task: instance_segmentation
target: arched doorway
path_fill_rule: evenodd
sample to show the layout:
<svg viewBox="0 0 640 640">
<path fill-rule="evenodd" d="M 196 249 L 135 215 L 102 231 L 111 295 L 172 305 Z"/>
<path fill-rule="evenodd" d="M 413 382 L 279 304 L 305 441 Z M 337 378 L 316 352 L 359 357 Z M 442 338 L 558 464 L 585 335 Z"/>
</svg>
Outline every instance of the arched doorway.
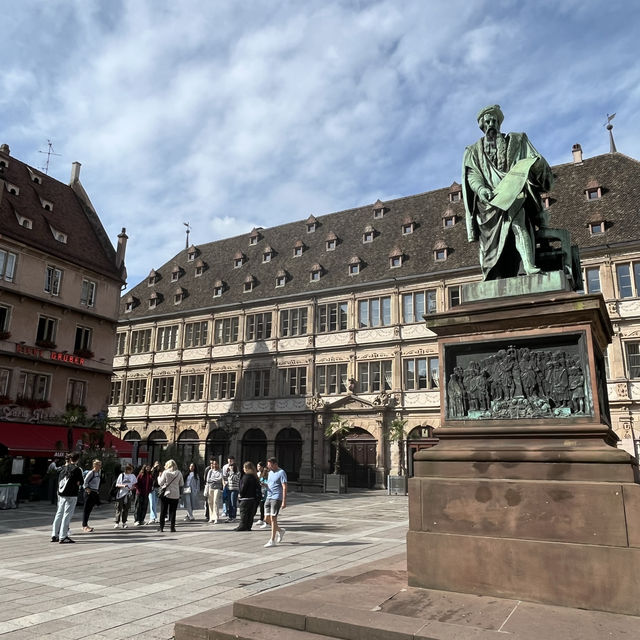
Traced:
<svg viewBox="0 0 640 640">
<path fill-rule="evenodd" d="M 201 462 L 199 452 L 199 438 L 197 433 L 194 429 L 189 429 L 184 431 L 179 435 L 177 443 L 177 454 L 179 458 L 181 458 L 184 469 L 187 469 L 189 464 L 193 462 L 197 465 Z"/>
<path fill-rule="evenodd" d="M 206 440 L 205 457 L 204 463 L 206 467 L 211 459 L 217 460 L 222 468 L 223 460 L 225 463 L 229 452 L 229 438 L 227 433 L 224 429 L 216 428 L 209 433 Z"/>
<path fill-rule="evenodd" d="M 240 465 L 247 461 L 251 461 L 255 464 L 260 461 L 266 462 L 267 448 L 267 440 L 266 436 L 262 430 L 257 428 L 247 430 L 242 439 L 241 460 Z"/>
<path fill-rule="evenodd" d="M 150 433 L 147 439 L 148 463 L 152 465 L 156 461 L 164 462 L 164 452 L 168 444 L 168 440 L 166 434 L 161 430 L 155 430 Z"/>
<path fill-rule="evenodd" d="M 295 428 L 284 428 L 277 433 L 275 443 L 275 457 L 277 458 L 279 466 L 286 471 L 288 479 L 294 481 L 298 479 L 302 456 L 302 439 L 300 434 Z"/>
<path fill-rule="evenodd" d="M 372 488 L 375 484 L 376 470 L 377 441 L 374 436 L 364 429 L 355 426 L 349 433 L 342 445 L 340 461 L 341 473 L 348 475 L 348 487 Z M 332 442 L 330 465 L 333 469 L 336 449 Z"/>
<path fill-rule="evenodd" d="M 407 473 L 410 478 L 414 475 L 414 455 L 417 451 L 435 446 L 438 442 L 438 438 L 433 436 L 434 427 L 427 425 L 424 426 L 420 425 L 412 429 L 407 436 L 406 445 L 406 449 Z"/>
<path fill-rule="evenodd" d="M 132 464 L 136 467 L 144 462 L 138 459 L 143 457 L 141 454 L 143 449 L 142 444 L 142 440 L 140 434 L 135 430 L 133 431 L 129 431 L 125 434 L 123 439 L 126 441 L 131 442 L 133 446 L 132 451 Z"/>
</svg>

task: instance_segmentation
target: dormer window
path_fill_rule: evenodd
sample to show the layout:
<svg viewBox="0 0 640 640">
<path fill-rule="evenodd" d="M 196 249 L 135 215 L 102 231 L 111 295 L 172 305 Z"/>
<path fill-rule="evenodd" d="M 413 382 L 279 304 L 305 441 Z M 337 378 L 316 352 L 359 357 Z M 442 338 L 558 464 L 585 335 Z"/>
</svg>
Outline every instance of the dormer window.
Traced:
<svg viewBox="0 0 640 640">
<path fill-rule="evenodd" d="M 327 251 L 334 251 L 337 245 L 337 237 L 335 233 L 332 232 L 328 234 L 328 235 L 325 242 L 326 250 Z"/>
<path fill-rule="evenodd" d="M 275 288 L 285 287 L 287 279 L 287 275 L 285 271 L 281 270 L 277 273 L 276 278 Z"/>
<path fill-rule="evenodd" d="M 24 227 L 23 228 L 31 230 L 32 228 L 32 220 L 21 215 L 16 212 L 16 217 L 20 226 Z"/>
<path fill-rule="evenodd" d="M 449 249 L 445 242 L 441 241 L 435 244 L 433 251 L 434 260 L 439 261 L 444 261 L 448 258 Z"/>
<path fill-rule="evenodd" d="M 157 283 L 158 279 L 158 275 L 156 271 L 152 269 L 148 276 L 147 283 L 149 287 L 153 286 Z"/>
<path fill-rule="evenodd" d="M 158 301 L 158 294 L 154 292 L 150 295 L 149 302 L 149 309 L 155 309 L 157 305 Z"/>
<path fill-rule="evenodd" d="M 300 240 L 298 240 L 294 246 L 293 255 L 295 257 L 301 257 L 303 253 L 304 249 L 304 243 Z"/>
<path fill-rule="evenodd" d="M 359 257 L 355 256 L 350 259 L 349 265 L 349 276 L 359 275 L 361 266 L 361 261 Z"/>
<path fill-rule="evenodd" d="M 31 179 L 33 183 L 41 185 L 42 183 L 42 181 L 41 177 L 35 174 L 31 174 Z"/>
<path fill-rule="evenodd" d="M 250 275 L 244 280 L 243 290 L 246 294 L 246 292 L 250 292 L 254 289 L 255 280 L 254 276 Z"/>
<path fill-rule="evenodd" d="M 368 225 L 365 229 L 362 238 L 363 243 L 369 243 L 373 242 L 375 232 L 374 231 L 373 227 L 372 227 Z"/>
<path fill-rule="evenodd" d="M 307 233 L 313 233 L 317 230 L 318 224 L 317 219 L 313 216 L 312 215 L 307 219 L 306 223 Z"/>
<path fill-rule="evenodd" d="M 457 220 L 455 215 L 451 215 L 453 216 L 447 216 L 443 218 L 443 224 L 444 228 L 450 228 L 455 226 Z"/>
<path fill-rule="evenodd" d="M 403 262 L 403 252 L 399 247 L 395 247 L 389 254 L 389 268 L 397 268 L 402 266 Z"/>
<path fill-rule="evenodd" d="M 415 223 L 413 219 L 409 217 L 406 217 L 403 222 L 401 227 L 402 231 L 402 235 L 408 235 L 413 233 L 415 229 Z"/>
<path fill-rule="evenodd" d="M 200 277 L 203 273 L 205 269 L 205 264 L 202 260 L 198 260 L 195 265 L 195 277 Z"/>
<path fill-rule="evenodd" d="M 49 201 L 42 199 L 41 200 L 42 208 L 48 211 L 53 211 L 53 203 Z"/>
<path fill-rule="evenodd" d="M 586 186 L 585 193 L 588 201 L 597 200 L 602 197 L 602 188 L 597 180 L 591 180 Z"/>
<path fill-rule="evenodd" d="M 316 263 L 312 267 L 310 273 L 310 281 L 312 282 L 319 281 L 321 278 L 323 269 L 321 265 Z"/>
<path fill-rule="evenodd" d="M 185 290 L 180 287 L 179 287 L 175 290 L 174 297 L 174 303 L 175 305 L 180 304 L 183 300 L 185 296 Z"/>
<path fill-rule="evenodd" d="M 125 312 L 128 313 L 132 311 L 133 311 L 133 303 L 132 301 L 129 301 L 125 302 Z"/>
<path fill-rule="evenodd" d="M 6 187 L 8 192 L 13 195 L 19 195 L 19 187 L 8 182 L 6 182 Z"/>
<path fill-rule="evenodd" d="M 197 249 L 193 246 L 188 249 L 187 254 L 187 260 L 190 262 L 194 261 L 197 255 Z"/>
<path fill-rule="evenodd" d="M 174 266 L 174 267 L 171 274 L 171 282 L 177 282 L 179 279 L 181 275 L 181 271 L 180 267 L 176 266 Z"/>
<path fill-rule="evenodd" d="M 240 268 L 244 265 L 245 258 L 244 254 L 241 252 L 237 252 L 234 256 L 234 268 Z"/>
<path fill-rule="evenodd" d="M 249 237 L 249 246 L 253 246 L 257 245 L 259 240 L 261 236 L 259 232 L 259 228 L 253 228 Z"/>
<path fill-rule="evenodd" d="M 67 234 L 64 233 L 51 228 L 52 233 L 55 239 L 59 242 L 65 244 L 67 243 Z"/>
<path fill-rule="evenodd" d="M 596 235 L 602 234 L 606 231 L 606 226 L 604 221 L 600 221 L 596 222 L 589 222 L 590 235 Z"/>
<path fill-rule="evenodd" d="M 0 158 L 0 167 L 4 168 L 8 168 L 9 164 L 7 160 L 3 158 Z"/>
<path fill-rule="evenodd" d="M 379 198 L 373 206 L 373 215 L 374 219 L 379 219 L 383 218 L 386 210 L 384 204 Z"/>
<path fill-rule="evenodd" d="M 263 254 L 263 263 L 267 263 L 271 261 L 274 255 L 274 253 L 273 249 L 269 246 L 267 246 L 264 251 Z"/>
<path fill-rule="evenodd" d="M 454 181 L 449 189 L 449 202 L 453 203 L 460 202 L 462 198 L 462 192 L 461 185 Z"/>
<path fill-rule="evenodd" d="M 224 283 L 220 280 L 216 280 L 214 283 L 213 293 L 213 297 L 221 297 L 223 293 L 224 289 Z"/>
</svg>

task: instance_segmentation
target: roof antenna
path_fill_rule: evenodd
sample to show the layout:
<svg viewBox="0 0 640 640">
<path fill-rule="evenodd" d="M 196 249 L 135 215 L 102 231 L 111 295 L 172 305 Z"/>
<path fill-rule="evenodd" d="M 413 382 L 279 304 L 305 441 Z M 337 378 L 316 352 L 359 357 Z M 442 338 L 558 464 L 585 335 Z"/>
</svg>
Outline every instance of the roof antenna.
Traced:
<svg viewBox="0 0 640 640">
<path fill-rule="evenodd" d="M 39 153 L 47 154 L 47 158 L 45 166 L 40 169 L 45 172 L 44 173 L 48 175 L 48 171 L 49 167 L 50 159 L 51 156 L 61 156 L 61 154 L 54 152 L 52 142 L 49 138 L 48 140 L 48 151 L 43 151 L 39 150 Z"/>
<path fill-rule="evenodd" d="M 611 122 L 615 117 L 616 113 L 611 115 L 607 114 L 607 121 L 604 125 L 609 132 L 610 144 L 610 153 L 614 153 L 617 152 L 616 146 L 614 140 L 612 132 L 613 126 Z"/>
<path fill-rule="evenodd" d="M 183 223 L 186 228 L 186 238 L 185 249 L 188 249 L 189 247 L 189 240 L 190 228 L 190 224 L 187 222 L 185 222 Z"/>
</svg>

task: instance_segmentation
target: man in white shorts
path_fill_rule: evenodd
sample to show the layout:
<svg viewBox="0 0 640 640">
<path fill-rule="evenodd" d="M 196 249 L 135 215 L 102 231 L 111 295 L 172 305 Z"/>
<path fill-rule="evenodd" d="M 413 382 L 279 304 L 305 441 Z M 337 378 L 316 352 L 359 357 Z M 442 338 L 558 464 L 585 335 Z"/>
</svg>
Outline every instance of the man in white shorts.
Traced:
<svg viewBox="0 0 640 640">
<path fill-rule="evenodd" d="M 269 458 L 267 465 L 269 472 L 267 482 L 267 494 L 265 504 L 265 521 L 271 525 L 271 539 L 263 546 L 268 547 L 275 546 L 282 541 L 285 534 L 285 529 L 278 526 L 277 519 L 280 510 L 286 508 L 287 482 L 287 476 L 285 471 L 279 468 L 276 458 Z"/>
</svg>

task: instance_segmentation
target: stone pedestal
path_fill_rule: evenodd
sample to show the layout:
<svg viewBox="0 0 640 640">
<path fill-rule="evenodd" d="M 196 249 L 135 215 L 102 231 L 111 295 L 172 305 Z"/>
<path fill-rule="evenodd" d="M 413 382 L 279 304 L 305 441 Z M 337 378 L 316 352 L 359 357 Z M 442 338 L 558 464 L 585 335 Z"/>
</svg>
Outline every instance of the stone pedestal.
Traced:
<svg viewBox="0 0 640 640">
<path fill-rule="evenodd" d="M 441 370 L 441 425 L 438 445 L 414 455 L 415 476 L 409 481 L 410 525 L 407 542 L 408 583 L 412 586 L 520 599 L 551 604 L 640 615 L 638 588 L 640 572 L 640 487 L 635 459 L 615 447 L 616 437 L 610 427 L 602 356 L 612 334 L 602 297 L 560 292 L 476 302 L 428 319 L 428 327 L 438 335 Z M 473 398 L 460 398 L 456 380 L 464 378 L 465 386 L 473 388 Z M 536 376 L 528 367 L 529 358 L 548 373 Z M 518 382 L 504 382 L 504 371 Z M 474 383 L 473 370 L 483 371 Z"/>
</svg>

